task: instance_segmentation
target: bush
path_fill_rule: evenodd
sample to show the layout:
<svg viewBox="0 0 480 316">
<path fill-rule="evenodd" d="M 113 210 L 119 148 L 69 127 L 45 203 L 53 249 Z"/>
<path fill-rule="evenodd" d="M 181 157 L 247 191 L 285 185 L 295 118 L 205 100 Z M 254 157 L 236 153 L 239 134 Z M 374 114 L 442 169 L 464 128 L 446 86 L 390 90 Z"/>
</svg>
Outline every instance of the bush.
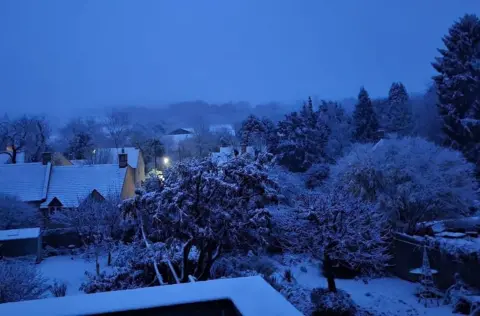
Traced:
<svg viewBox="0 0 480 316">
<path fill-rule="evenodd" d="M 354 303 L 349 294 L 341 290 L 337 290 L 337 292 L 331 292 L 327 289 L 321 288 L 314 288 L 311 293 L 311 301 L 315 307 L 315 311 L 312 315 L 333 316 L 352 316 L 356 314 L 357 310 L 356 304 Z"/>
<path fill-rule="evenodd" d="M 19 200 L 15 197 L 6 195 L 0 195 L 0 230 L 5 230 L 23 228 L 36 227 L 40 224 L 41 220 L 38 210 L 30 205 Z"/>
<path fill-rule="evenodd" d="M 0 303 L 14 302 L 26 300 L 31 300 L 41 298 L 48 289 L 46 281 L 36 269 L 34 265 L 30 263 L 18 260 L 14 260 L 10 261 L 4 261 L 0 262 Z"/>
<path fill-rule="evenodd" d="M 67 288 L 67 287 L 66 283 L 63 282 L 61 283 L 56 280 L 55 280 L 53 284 L 50 288 L 50 292 L 56 297 L 62 297 L 66 296 Z"/>
<path fill-rule="evenodd" d="M 385 139 L 376 144 L 356 144 L 351 152 L 337 162 L 331 169 L 332 189 L 336 191 L 340 190 L 351 193 L 364 200 L 376 203 L 386 212 L 390 215 L 392 220 L 401 222 L 408 225 L 409 230 L 413 229 L 418 222 L 439 219 L 460 217 L 472 214 L 471 208 L 477 196 L 476 190 L 477 184 L 474 175 L 474 166 L 466 161 L 460 152 L 438 146 L 421 138 L 405 138 L 401 139 Z"/>
<path fill-rule="evenodd" d="M 307 175 L 307 179 L 305 184 L 307 188 L 312 189 L 316 187 L 321 185 L 328 177 L 330 172 L 330 168 L 329 165 L 325 164 L 315 164 L 308 170 Z"/>
</svg>

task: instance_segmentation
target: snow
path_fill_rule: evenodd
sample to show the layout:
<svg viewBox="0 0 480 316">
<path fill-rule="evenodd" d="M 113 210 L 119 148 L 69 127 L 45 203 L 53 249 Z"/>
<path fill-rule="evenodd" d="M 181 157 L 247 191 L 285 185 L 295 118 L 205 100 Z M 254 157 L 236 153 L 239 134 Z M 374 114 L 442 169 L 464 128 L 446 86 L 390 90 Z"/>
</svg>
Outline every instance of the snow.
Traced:
<svg viewBox="0 0 480 316">
<path fill-rule="evenodd" d="M 2 230 L 0 230 L 0 241 L 27 239 L 38 238 L 40 234 L 40 228 L 24 228 L 24 229 Z"/>
<path fill-rule="evenodd" d="M 89 260 L 80 256 L 70 256 L 64 255 L 62 256 L 57 256 L 45 258 L 38 266 L 44 277 L 48 279 L 51 284 L 55 279 L 59 282 L 65 282 L 67 285 L 67 296 L 71 295 L 86 294 L 80 290 L 81 284 L 87 280 L 85 273 L 87 271 L 95 275 L 95 261 L 93 258 Z M 100 267 L 101 271 L 107 271 L 111 268 L 107 266 L 107 260 L 106 256 L 100 257 Z"/>
<path fill-rule="evenodd" d="M 422 237 L 422 236 L 406 236 L 412 237 L 418 241 L 418 242 L 422 243 L 426 240 L 429 245 L 434 246 L 438 246 L 440 250 L 448 253 L 454 255 L 464 254 L 465 255 L 473 254 L 475 253 L 480 254 L 480 238 L 469 237 L 461 238 L 450 238 L 438 237 L 438 233 L 434 238 L 429 236 Z"/>
<path fill-rule="evenodd" d="M 73 297 L 67 297 L 0 304 L 0 315 L 31 315 L 33 310 L 38 315 L 79 315 L 98 314 L 126 310 L 135 310 L 158 306 L 175 305 L 204 301 L 227 299 L 231 300 L 241 314 L 247 316 L 265 315 L 288 316 L 303 315 L 290 304 L 290 303 L 264 281 L 260 276 L 229 279 L 224 279 L 202 282 L 188 283 L 131 290 L 107 292 Z"/>
<path fill-rule="evenodd" d="M 367 283 L 362 280 L 350 279 L 336 279 L 337 287 L 349 293 L 356 304 L 365 309 L 377 315 L 400 316 L 411 316 L 415 315 L 436 316 L 452 315 L 452 311 L 451 306 L 443 305 L 432 307 L 426 307 L 419 302 L 415 294 L 418 284 L 410 282 L 393 277 L 383 277 L 370 280 Z M 327 288 L 327 283 L 320 270 L 320 261 L 309 259 L 305 255 L 303 258 L 295 256 L 291 258 L 283 258 L 279 259 L 279 267 L 286 269 L 291 269 L 294 279 L 302 286 L 310 290 L 317 287 Z"/>
<path fill-rule="evenodd" d="M 43 165 L 40 163 L 23 163 L 21 164 L 0 164 L 0 193 L 15 196 L 24 202 L 39 201 L 45 198 L 45 186 L 50 172 L 49 167 L 51 165 Z"/>
</svg>

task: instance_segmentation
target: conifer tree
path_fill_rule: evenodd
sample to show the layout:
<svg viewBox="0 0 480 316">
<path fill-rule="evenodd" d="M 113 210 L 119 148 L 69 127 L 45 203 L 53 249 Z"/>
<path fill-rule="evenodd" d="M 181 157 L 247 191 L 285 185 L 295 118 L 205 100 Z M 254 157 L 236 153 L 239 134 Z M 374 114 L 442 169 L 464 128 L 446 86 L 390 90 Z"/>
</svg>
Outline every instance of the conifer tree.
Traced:
<svg viewBox="0 0 480 316">
<path fill-rule="evenodd" d="M 443 130 L 445 134 L 445 145 L 450 146 L 463 152 L 468 160 L 478 165 L 480 161 L 480 19 L 475 15 L 467 15 L 453 24 L 448 33 L 443 39 L 445 47 L 438 50 L 441 54 L 432 65 L 438 73 L 434 78 L 437 87 L 439 112 L 443 119 Z"/>
<path fill-rule="evenodd" d="M 353 119 L 355 128 L 355 139 L 359 142 L 365 143 L 368 142 L 373 142 L 378 140 L 378 132 L 379 124 L 375 113 L 373 107 L 372 103 L 367 91 L 362 87 L 358 96 L 358 101 L 355 108 L 353 115 Z"/>
<path fill-rule="evenodd" d="M 401 82 L 393 82 L 389 91 L 388 102 L 388 108 L 386 120 L 386 132 L 395 133 L 402 135 L 406 135 L 410 133 L 412 129 L 412 114 L 409 101 L 409 97 L 405 87 Z"/>
</svg>

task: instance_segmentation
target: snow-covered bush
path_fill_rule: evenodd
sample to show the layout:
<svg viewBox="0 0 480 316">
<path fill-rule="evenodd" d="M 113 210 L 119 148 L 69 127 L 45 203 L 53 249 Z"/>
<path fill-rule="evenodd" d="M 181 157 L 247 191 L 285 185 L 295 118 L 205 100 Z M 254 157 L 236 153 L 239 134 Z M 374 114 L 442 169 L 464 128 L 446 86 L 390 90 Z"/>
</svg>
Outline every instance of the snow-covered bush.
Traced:
<svg viewBox="0 0 480 316">
<path fill-rule="evenodd" d="M 10 261 L 0 261 L 0 303 L 14 302 L 26 300 L 31 300 L 41 298 L 48 289 L 46 281 L 32 263 L 19 260 L 12 260 Z"/>
<path fill-rule="evenodd" d="M 318 186 L 319 186 L 328 178 L 330 170 L 330 166 L 326 164 L 315 164 L 308 170 L 307 174 L 306 187 L 310 189 L 312 189 Z"/>
<path fill-rule="evenodd" d="M 175 241 L 183 243 L 183 258 L 181 279 L 186 282 L 190 270 L 187 259 L 194 248 L 199 250 L 194 275 L 198 279 L 208 279 L 212 264 L 226 251 L 235 250 L 247 252 L 249 250 L 255 251 L 267 243 L 270 232 L 270 213 L 264 208 L 268 203 L 277 202 L 276 184 L 270 180 L 263 164 L 242 156 L 218 166 L 207 160 L 195 160 L 182 162 L 172 167 L 166 172 L 163 188 L 158 192 L 140 195 L 123 203 L 122 208 L 125 213 L 141 219 L 147 238 L 169 244 Z"/>
<path fill-rule="evenodd" d="M 60 282 L 56 280 L 55 280 L 51 287 L 50 286 L 50 291 L 54 297 L 63 297 L 66 295 L 67 289 L 67 284 L 64 282 Z"/>
<path fill-rule="evenodd" d="M 22 228 L 27 228 L 39 226 L 41 220 L 39 211 L 35 208 L 23 202 L 12 196 L 4 195 L 0 195 L 0 230 L 4 230 Z"/>
<path fill-rule="evenodd" d="M 163 176 L 160 172 L 156 170 L 151 170 L 147 175 L 145 180 L 143 184 L 143 188 L 144 188 L 146 192 L 152 192 L 159 191 L 161 188 Z"/>
<path fill-rule="evenodd" d="M 323 288 L 314 288 L 311 293 L 311 300 L 315 308 L 313 315 L 324 316 L 352 316 L 356 315 L 357 309 L 356 305 L 351 298 L 349 294 L 342 290 L 337 290 L 336 292 L 332 292 L 327 289 Z"/>
<path fill-rule="evenodd" d="M 461 153 L 438 146 L 421 138 L 403 138 L 401 139 L 385 139 L 376 144 L 357 144 L 348 155 L 338 161 L 336 165 L 331 168 L 332 189 L 349 192 L 363 200 L 378 203 L 380 207 L 391 215 L 392 220 L 399 221 L 408 224 L 410 230 L 420 221 L 441 218 L 464 216 L 470 214 L 473 201 L 477 195 L 475 191 L 477 186 L 474 176 L 474 166 L 466 161 Z"/>
</svg>

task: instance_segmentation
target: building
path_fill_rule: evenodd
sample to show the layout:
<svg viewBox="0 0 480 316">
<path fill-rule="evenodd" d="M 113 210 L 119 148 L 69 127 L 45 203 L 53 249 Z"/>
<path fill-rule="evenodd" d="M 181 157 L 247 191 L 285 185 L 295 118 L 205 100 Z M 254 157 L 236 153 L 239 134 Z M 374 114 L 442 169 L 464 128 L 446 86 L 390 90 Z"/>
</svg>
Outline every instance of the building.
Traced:
<svg viewBox="0 0 480 316">
<path fill-rule="evenodd" d="M 118 164 L 90 165 L 78 165 L 56 166 L 51 164 L 52 157 L 51 153 L 44 153 L 42 163 L 6 164 L 0 166 L 0 194 L 15 196 L 22 201 L 43 210 L 50 209 L 77 207 L 81 201 L 93 194 L 106 199 L 110 195 L 114 195 L 119 198 L 124 199 L 134 196 L 135 192 L 134 170 L 127 163 L 127 154 L 119 154 Z"/>
<path fill-rule="evenodd" d="M 79 295 L 0 304 L 0 315 L 14 315 L 19 316 L 36 314 L 37 315 L 61 316 L 80 315 L 108 315 L 112 316 L 129 315 L 188 315 L 235 316 L 239 315 L 248 316 L 298 316 L 302 315 L 286 298 L 272 287 L 260 276 L 224 279 L 150 287 L 138 289 L 106 292 L 84 295 Z"/>
<path fill-rule="evenodd" d="M 193 128 L 179 128 L 169 133 L 163 137 L 163 141 L 168 149 L 171 150 L 175 150 L 177 149 L 180 142 L 193 137 L 195 132 Z"/>
<path fill-rule="evenodd" d="M 42 241 L 42 237 L 40 233 L 40 228 L 30 228 L 7 230 L 0 230 L 0 259 L 4 256 L 9 257 L 13 257 L 33 255 L 37 256 L 37 261 L 41 261 Z"/>
<path fill-rule="evenodd" d="M 120 148 L 111 148 L 99 149 L 99 151 L 104 150 L 109 154 L 108 163 L 113 164 L 119 164 L 119 155 L 123 153 L 127 154 L 128 160 L 127 162 L 129 167 L 133 169 L 134 175 L 134 182 L 137 187 L 141 186 L 142 183 L 145 179 L 145 163 L 143 155 L 140 149 L 133 147 L 124 147 Z"/>
</svg>

